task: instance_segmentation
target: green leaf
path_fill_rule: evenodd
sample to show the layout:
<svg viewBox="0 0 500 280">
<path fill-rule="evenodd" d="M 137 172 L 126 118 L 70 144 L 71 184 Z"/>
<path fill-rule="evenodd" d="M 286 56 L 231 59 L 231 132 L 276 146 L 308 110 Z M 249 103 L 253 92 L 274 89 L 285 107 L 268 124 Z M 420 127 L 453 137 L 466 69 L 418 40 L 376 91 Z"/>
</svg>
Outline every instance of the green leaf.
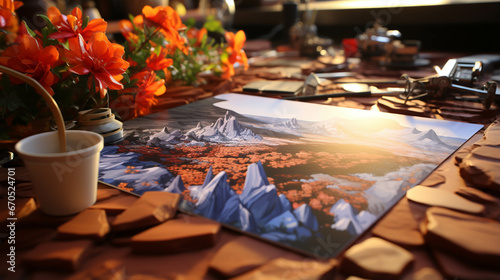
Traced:
<svg viewBox="0 0 500 280">
<path fill-rule="evenodd" d="M 167 42 L 163 39 L 165 38 L 159 37 L 154 37 L 150 40 L 154 43 L 158 45 L 163 45 Z"/>
<path fill-rule="evenodd" d="M 56 27 L 54 26 L 50 20 L 47 15 L 42 14 L 38 14 L 37 16 L 42 18 L 45 22 L 48 29 L 50 33 L 50 34 L 58 31 Z"/>
<path fill-rule="evenodd" d="M 65 41 L 64 43 L 60 43 L 61 47 L 62 46 L 67 50 L 69 50 L 69 41 Z"/>
<path fill-rule="evenodd" d="M 89 17 L 87 17 L 89 16 L 85 17 L 82 23 L 82 30 L 86 28 L 89 22 Z"/>
<path fill-rule="evenodd" d="M 49 38 L 50 32 L 47 27 L 44 27 L 42 30 L 42 34 L 43 38 L 42 39 L 44 48 L 45 47 L 52 45 L 55 46 L 62 44 L 57 40 Z"/>
<path fill-rule="evenodd" d="M 36 33 L 32 30 L 31 29 L 25 21 L 23 21 L 24 24 L 26 28 L 28 33 L 33 37 L 36 37 Z"/>
</svg>

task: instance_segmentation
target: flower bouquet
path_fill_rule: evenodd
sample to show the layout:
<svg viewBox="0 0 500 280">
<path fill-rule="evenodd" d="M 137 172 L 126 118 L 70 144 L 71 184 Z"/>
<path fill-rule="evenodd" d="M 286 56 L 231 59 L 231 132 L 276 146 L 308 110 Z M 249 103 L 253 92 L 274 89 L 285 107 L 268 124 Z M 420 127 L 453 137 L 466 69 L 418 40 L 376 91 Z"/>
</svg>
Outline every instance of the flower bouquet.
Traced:
<svg viewBox="0 0 500 280">
<path fill-rule="evenodd" d="M 40 30 L 31 30 L 24 22 L 20 24 L 14 11 L 23 4 L 19 1 L 1 0 L 0 5 L 0 64 L 9 67 L 38 81 L 55 99 L 63 115 L 66 122 L 74 122 L 80 111 L 91 112 L 100 108 L 123 106 L 133 108 L 128 118 L 150 113 L 151 109 L 157 102 L 156 97 L 165 93 L 167 86 L 180 84 L 197 85 L 199 73 L 208 72 L 230 80 L 236 65 L 248 67 L 246 55 L 242 48 L 246 39 L 243 30 L 235 33 L 224 31 L 219 23 L 219 30 L 225 37 L 225 42 L 217 42 L 208 37 L 206 28 L 197 29 L 191 24 L 182 22 L 178 14 L 170 7 L 156 7 L 144 6 L 142 14 L 119 22 L 124 41 L 119 43 L 110 41 L 106 33 L 107 23 L 102 19 L 93 19 L 83 18 L 81 9 L 75 7 L 69 15 L 64 15 L 55 7 L 49 8 L 46 14 L 38 15 L 46 21 L 46 26 Z M 34 133 L 49 130 L 51 115 L 44 101 L 31 86 L 3 73 L 0 77 L 0 139 L 18 139 Z M 218 26 L 212 19 L 205 26 Z"/>
</svg>

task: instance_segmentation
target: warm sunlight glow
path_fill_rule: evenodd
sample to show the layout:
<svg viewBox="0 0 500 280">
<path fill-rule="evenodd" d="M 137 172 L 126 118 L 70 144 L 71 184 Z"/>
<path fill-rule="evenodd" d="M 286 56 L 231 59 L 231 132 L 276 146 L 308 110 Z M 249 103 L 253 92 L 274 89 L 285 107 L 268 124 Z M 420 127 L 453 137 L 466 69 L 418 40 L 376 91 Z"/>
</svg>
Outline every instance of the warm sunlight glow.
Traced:
<svg viewBox="0 0 500 280">
<path fill-rule="evenodd" d="M 319 9 L 317 10 L 326 9 L 376 9 L 383 8 L 398 9 L 406 7 L 429 6 L 435 6 L 453 4 L 463 4 L 470 3 L 472 0 L 349 0 L 329 1 L 319 1 L 310 3 L 309 6 L 312 9 Z M 494 2 L 490 0 L 488 2 Z"/>
<path fill-rule="evenodd" d="M 353 1 L 340 1 L 337 3 L 339 7 L 346 8 L 374 8 L 389 7 L 412 6 L 428 6 L 448 4 L 451 2 L 448 0 L 395 0 L 391 1 L 383 0 L 355 0 Z"/>
</svg>

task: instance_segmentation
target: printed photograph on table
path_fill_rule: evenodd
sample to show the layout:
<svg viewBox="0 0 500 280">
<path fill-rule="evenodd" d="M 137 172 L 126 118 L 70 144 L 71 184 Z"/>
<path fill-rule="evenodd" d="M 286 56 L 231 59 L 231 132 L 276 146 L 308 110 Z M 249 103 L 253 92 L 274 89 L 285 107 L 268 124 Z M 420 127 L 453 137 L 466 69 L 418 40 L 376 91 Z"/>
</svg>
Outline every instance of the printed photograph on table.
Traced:
<svg viewBox="0 0 500 280">
<path fill-rule="evenodd" d="M 124 140 L 113 145 L 105 146 L 101 154 L 99 180 L 117 187 L 140 195 L 148 191 L 165 191 L 182 194 L 180 209 L 218 221 L 227 226 L 320 258 L 335 257 L 405 195 L 406 191 L 421 182 L 442 162 L 480 129 L 480 125 L 431 119 L 236 94 L 225 94 L 124 122 Z"/>
</svg>

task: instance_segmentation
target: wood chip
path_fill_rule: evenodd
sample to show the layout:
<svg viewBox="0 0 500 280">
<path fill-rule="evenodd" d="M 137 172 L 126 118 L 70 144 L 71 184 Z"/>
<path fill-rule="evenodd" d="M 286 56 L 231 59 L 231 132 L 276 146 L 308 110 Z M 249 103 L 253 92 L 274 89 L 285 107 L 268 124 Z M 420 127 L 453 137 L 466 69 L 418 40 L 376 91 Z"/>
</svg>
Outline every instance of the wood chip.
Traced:
<svg viewBox="0 0 500 280">
<path fill-rule="evenodd" d="M 337 260 L 333 259 L 326 262 L 321 262 L 313 260 L 291 260 L 283 258 L 277 258 L 256 269 L 237 277 L 231 279 L 236 280 L 258 280 L 262 279 L 271 280 L 294 279 L 306 279 L 310 280 L 333 279 L 335 271 L 338 264 Z"/>
<path fill-rule="evenodd" d="M 180 199 L 180 195 L 163 191 L 153 191 L 149 192 L 146 192 L 127 209 L 116 217 L 112 224 L 113 231 L 122 231 L 142 228 L 159 224 L 160 223 L 175 216 Z"/>
<path fill-rule="evenodd" d="M 139 198 L 131 195 L 126 194 L 118 196 L 114 197 L 101 201 L 95 202 L 97 203 L 93 205 L 89 208 L 96 209 L 101 209 L 106 210 L 106 213 L 110 215 L 116 215 L 123 212 L 124 211 L 128 208 Z"/>
<path fill-rule="evenodd" d="M 58 227 L 58 238 L 63 239 L 76 239 L 85 238 L 94 240 L 99 241 L 103 240 L 105 236 L 109 233 L 110 229 L 107 219 L 105 210 L 100 209 L 88 209 L 83 211 L 67 222 Z"/>
<path fill-rule="evenodd" d="M 169 220 L 159 225 L 144 231 L 132 237 L 131 244 L 133 252 L 140 253 L 178 253 L 202 249 L 211 247 L 216 244 L 219 237 L 221 227 L 219 223 L 205 218 L 193 216 L 182 215 L 180 218 Z"/>
<path fill-rule="evenodd" d="M 84 255 L 88 252 L 92 245 L 92 241 L 88 240 L 80 240 L 76 241 L 47 242 L 39 245 L 24 255 L 22 262 L 25 267 L 29 269 L 60 271 L 72 272 L 78 269 L 83 259 Z"/>
<path fill-rule="evenodd" d="M 349 248 L 345 253 L 341 265 L 341 269 L 345 274 L 368 278 L 381 279 L 400 279 L 404 271 L 415 260 L 412 254 L 406 250 L 392 243 L 377 237 L 372 237 L 364 241 Z"/>
<path fill-rule="evenodd" d="M 263 242 L 247 236 L 238 236 L 238 237 L 225 244 L 221 247 L 213 258 L 210 264 L 210 269 L 225 277 L 233 277 L 258 267 L 266 263 L 275 258 L 282 256 L 284 251 L 269 245 Z"/>
<path fill-rule="evenodd" d="M 470 201 L 450 191 L 418 185 L 407 191 L 406 196 L 409 200 L 419 203 L 425 204 L 431 206 L 439 206 L 457 210 L 470 213 L 479 214 L 484 213 L 485 209 L 483 205 Z"/>
<path fill-rule="evenodd" d="M 440 207 L 430 207 L 426 213 L 426 220 L 423 224 L 422 229 L 427 244 L 435 248 L 446 251 L 458 258 L 477 265 L 497 269 L 500 262 L 500 222 L 485 218 L 458 212 Z"/>
</svg>

